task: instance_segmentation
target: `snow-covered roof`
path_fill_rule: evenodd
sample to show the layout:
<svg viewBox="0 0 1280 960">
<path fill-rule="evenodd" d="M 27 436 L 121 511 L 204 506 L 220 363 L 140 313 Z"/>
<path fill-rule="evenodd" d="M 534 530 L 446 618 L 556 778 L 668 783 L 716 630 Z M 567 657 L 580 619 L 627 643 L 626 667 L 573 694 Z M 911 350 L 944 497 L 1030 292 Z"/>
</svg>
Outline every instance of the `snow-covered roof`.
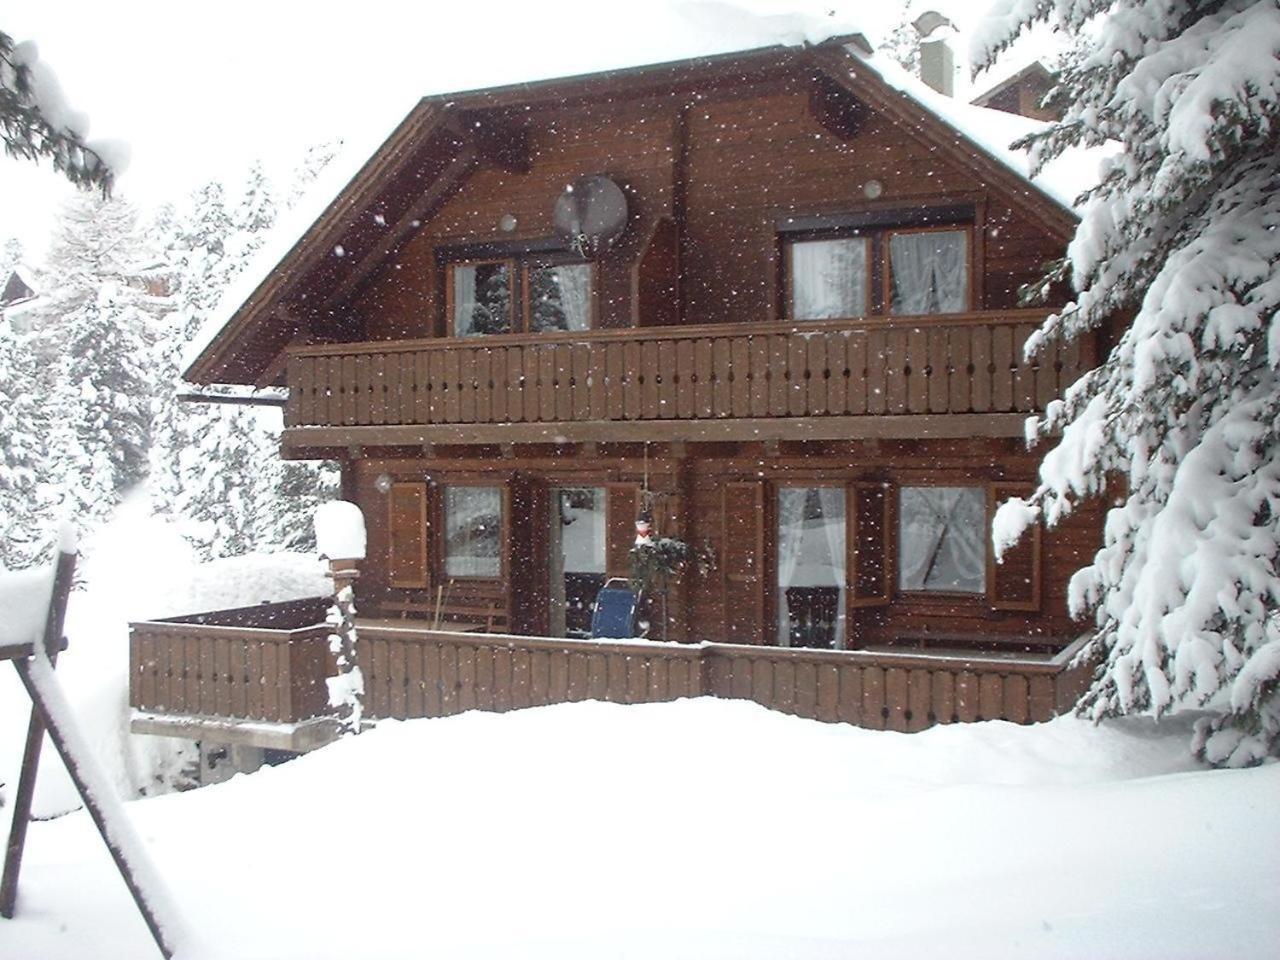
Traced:
<svg viewBox="0 0 1280 960">
<path fill-rule="evenodd" d="M 608 50 L 583 51 L 566 44 L 563 57 L 538 59 L 538 67 L 512 78 L 510 66 L 499 63 L 469 75 L 521 85 L 586 76 L 570 72 L 577 66 L 598 73 L 680 63 L 671 59 L 673 51 L 685 60 L 840 42 L 854 58 L 860 58 L 887 83 L 941 119 L 1068 212 L 1079 192 L 1097 179 L 1099 158 L 1081 154 L 1061 157 L 1031 180 L 1027 155 L 1008 146 L 1015 140 L 1045 126 L 1036 121 L 960 102 L 933 91 L 886 56 L 874 54 L 855 24 L 831 18 L 799 14 L 756 16 L 722 3 L 698 3 L 654 12 L 664 24 L 678 10 L 681 29 L 647 45 L 651 22 L 635 44 L 619 44 Z M 277 268 L 300 244 L 310 230 L 384 146 L 387 129 L 346 143 L 294 208 L 277 222 L 249 265 L 228 288 L 184 353 L 183 367 L 188 370 L 207 354 L 212 344 Z M 451 101 L 489 88 L 477 87 L 464 92 L 436 93 L 423 97 L 446 109 Z M 413 104 L 406 104 L 397 119 L 411 115 Z M 333 253 L 344 256 L 340 246 Z M 690 20 L 698 27 L 689 31 Z"/>
</svg>

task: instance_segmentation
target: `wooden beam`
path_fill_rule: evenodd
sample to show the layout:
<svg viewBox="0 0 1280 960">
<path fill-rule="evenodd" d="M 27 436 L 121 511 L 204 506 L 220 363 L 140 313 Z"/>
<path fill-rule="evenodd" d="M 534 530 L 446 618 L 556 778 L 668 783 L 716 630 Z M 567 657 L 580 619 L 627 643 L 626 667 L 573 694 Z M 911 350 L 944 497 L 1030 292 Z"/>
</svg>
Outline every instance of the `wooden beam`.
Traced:
<svg viewBox="0 0 1280 960">
<path fill-rule="evenodd" d="M 45 730 L 40 710 L 33 704 L 13 807 L 2 875 L 0 879 L 0 916 L 11 919 L 14 915 L 18 881 L 30 818 Z M 50 602 L 40 643 L 51 666 L 56 665 L 57 655 L 63 647 L 63 634 L 66 608 L 73 584 L 76 561 L 76 551 L 58 554 Z M 18 661 L 35 655 L 34 649 L 22 655 L 15 648 L 6 658 Z"/>
<path fill-rule="evenodd" d="M 751 419 L 614 421 L 490 424 L 452 424 L 369 426 L 295 427 L 285 429 L 281 445 L 285 451 L 295 448 L 340 448 L 358 445 L 366 448 L 431 444 L 471 445 L 482 444 L 617 442 L 706 442 L 792 440 L 951 439 L 974 437 L 1023 437 L 1026 413 L 998 413 L 994 414 L 961 414 L 771 418 Z"/>
<path fill-rule="evenodd" d="M 445 200 L 478 163 L 478 155 L 474 146 L 468 145 L 455 157 L 413 203 L 402 217 L 388 229 L 381 242 L 371 249 L 339 283 L 321 306 L 320 312 L 345 299 L 361 284 L 417 229 L 432 210 Z"/>
</svg>

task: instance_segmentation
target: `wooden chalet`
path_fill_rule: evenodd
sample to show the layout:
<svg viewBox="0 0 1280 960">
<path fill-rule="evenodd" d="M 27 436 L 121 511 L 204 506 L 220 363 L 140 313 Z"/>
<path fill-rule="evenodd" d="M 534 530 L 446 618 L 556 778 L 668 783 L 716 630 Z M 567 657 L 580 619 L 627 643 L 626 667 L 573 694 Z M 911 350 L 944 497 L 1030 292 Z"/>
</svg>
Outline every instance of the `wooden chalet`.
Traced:
<svg viewBox="0 0 1280 960">
<path fill-rule="evenodd" d="M 743 696 L 804 715 L 904 730 L 978 717 L 1043 720 L 1073 703 L 1083 675 L 1066 667 L 1081 628 L 1066 615 L 1066 581 L 1100 543 L 1101 510 L 1082 510 L 1051 533 L 1035 530 L 998 565 L 991 556 L 988 525 L 998 502 L 1032 487 L 1039 456 L 1025 448 L 1024 424 L 1096 361 L 1098 343 L 1050 344 L 1029 360 L 1022 348 L 1047 311 L 1019 307 L 1019 289 L 1062 253 L 1077 221 L 1069 209 L 880 76 L 858 37 L 802 48 L 774 49 L 423 99 L 190 366 L 192 382 L 288 388 L 282 455 L 339 461 L 343 495 L 364 508 L 370 547 L 358 584 L 362 662 L 372 716 L 416 716 L 595 697 L 632 701 L 696 694 Z M 304 603 L 134 625 L 134 729 L 296 751 L 322 739 L 324 644 L 317 605 Z M 702 556 L 670 588 L 660 642 L 586 640 L 593 597 L 607 576 L 626 576 L 638 510 L 651 506 L 659 533 L 683 539 Z M 587 251 L 556 228 L 555 209 L 568 184 L 596 184 L 612 180 L 626 200 L 621 233 Z"/>
</svg>

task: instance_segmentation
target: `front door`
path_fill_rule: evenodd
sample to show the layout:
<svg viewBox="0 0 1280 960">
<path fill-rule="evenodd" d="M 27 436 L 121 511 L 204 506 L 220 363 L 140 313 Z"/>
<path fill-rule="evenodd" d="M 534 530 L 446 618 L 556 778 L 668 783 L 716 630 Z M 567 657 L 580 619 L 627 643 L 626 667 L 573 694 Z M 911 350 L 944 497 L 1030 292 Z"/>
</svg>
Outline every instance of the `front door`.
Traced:
<svg viewBox="0 0 1280 960">
<path fill-rule="evenodd" d="M 589 637 L 595 599 L 606 578 L 606 492 L 604 488 L 563 487 L 551 489 L 549 545 L 549 571 L 550 635 L 562 637 Z"/>
</svg>

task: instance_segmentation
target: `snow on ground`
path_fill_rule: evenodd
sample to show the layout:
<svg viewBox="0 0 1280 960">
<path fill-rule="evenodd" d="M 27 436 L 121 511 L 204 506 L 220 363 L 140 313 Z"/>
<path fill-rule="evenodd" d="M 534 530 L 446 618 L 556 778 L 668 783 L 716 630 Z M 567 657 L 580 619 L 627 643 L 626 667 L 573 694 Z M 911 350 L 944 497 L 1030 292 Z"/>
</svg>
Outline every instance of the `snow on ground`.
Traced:
<svg viewBox="0 0 1280 960">
<path fill-rule="evenodd" d="M 250 555 L 201 564 L 172 525 L 149 515 L 146 494 L 140 491 L 123 504 L 112 521 L 82 544 L 84 560 L 77 573 L 83 587 L 73 592 L 68 605 L 66 632 L 69 645 L 56 670 L 85 735 L 118 792 L 128 796 L 161 790 L 189 758 L 184 740 L 128 735 L 128 622 L 327 594 L 332 588 L 317 557 L 300 554 Z M 0 805 L 17 780 L 30 704 L 13 669 L 0 663 Z M 74 789 L 51 749 L 42 763 L 34 808 L 36 816 L 51 816 L 79 805 Z M 21 584 L 34 601 L 24 606 L 39 633 L 51 577 L 46 571 L 5 572 L 3 580 Z M 5 601 L 0 598 L 0 618 L 7 620 Z"/>
<path fill-rule="evenodd" d="M 999 722 L 942 727 L 912 735 L 867 731 L 774 714 L 752 703 L 702 699 L 650 705 L 570 704 L 499 715 L 473 713 L 445 719 L 393 722 L 285 765 L 194 792 L 138 801 L 127 805 L 180 907 L 210 956 L 253 957 L 647 958 L 1039 957 L 1271 957 L 1280 936 L 1280 823 L 1274 815 L 1280 764 L 1239 771 L 1199 771 L 1188 756 L 1186 724 L 1118 723 L 1096 728 L 1070 717 L 1030 728 Z M 18 920 L 0 926 L 0 955 L 47 958 L 135 958 L 153 955 L 146 933 L 82 813 L 32 828 Z"/>
</svg>

